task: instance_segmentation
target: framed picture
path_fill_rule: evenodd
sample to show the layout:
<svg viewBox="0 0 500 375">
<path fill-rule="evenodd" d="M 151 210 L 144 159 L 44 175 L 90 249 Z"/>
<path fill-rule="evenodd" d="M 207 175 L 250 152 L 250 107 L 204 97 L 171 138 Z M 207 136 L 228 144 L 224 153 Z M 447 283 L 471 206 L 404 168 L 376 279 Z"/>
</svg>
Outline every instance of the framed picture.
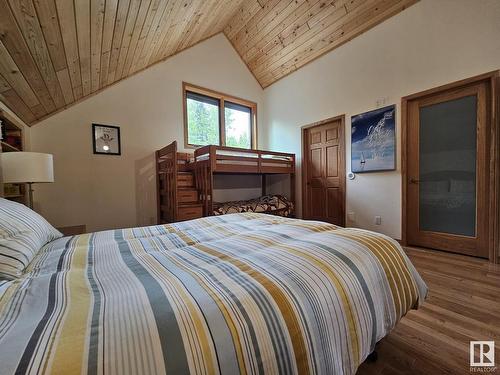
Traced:
<svg viewBox="0 0 500 375">
<path fill-rule="evenodd" d="M 97 124 L 92 124 L 93 144 L 94 154 L 121 155 L 120 128 L 116 126 L 103 125 Z"/>
<path fill-rule="evenodd" d="M 396 109 L 395 104 L 387 107 L 381 108 L 351 117 L 351 168 L 352 172 L 357 173 L 396 170 L 396 160 L 395 115 Z"/>
</svg>

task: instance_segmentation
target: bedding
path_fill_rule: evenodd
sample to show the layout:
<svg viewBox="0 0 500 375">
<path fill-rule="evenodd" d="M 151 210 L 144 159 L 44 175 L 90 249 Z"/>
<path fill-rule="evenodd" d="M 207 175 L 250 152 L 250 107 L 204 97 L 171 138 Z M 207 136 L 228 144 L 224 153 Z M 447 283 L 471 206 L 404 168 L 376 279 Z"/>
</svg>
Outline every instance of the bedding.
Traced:
<svg viewBox="0 0 500 375">
<path fill-rule="evenodd" d="M 383 235 L 363 230 L 339 227 L 321 222 L 306 221 L 253 213 L 209 217 L 167 225 L 108 231 L 61 238 L 47 244 L 34 259 L 23 277 L 11 283 L 0 302 L 0 360 L 2 374 L 24 373 L 87 374 L 305 374 L 353 374 L 382 337 L 388 334 L 402 316 L 422 302 L 426 294 L 426 286 L 397 242 Z"/>
<path fill-rule="evenodd" d="M 258 198 L 247 200 L 218 203 L 217 202 L 213 204 L 213 215 L 219 215 L 235 213 L 250 212 L 273 214 L 279 216 L 289 217 L 293 212 L 293 203 L 285 197 L 281 195 L 267 195 Z"/>
<path fill-rule="evenodd" d="M 62 234 L 54 228 L 42 217 L 24 205 L 0 197 L 0 279 L 5 278 L 13 279 L 20 276 L 26 267 L 31 261 L 40 249 L 47 243 L 62 236 Z"/>
<path fill-rule="evenodd" d="M 0 280 L 0 301 L 1 301 L 4 295 L 4 294 L 9 287 L 12 283 L 12 281 L 6 280 Z"/>
</svg>

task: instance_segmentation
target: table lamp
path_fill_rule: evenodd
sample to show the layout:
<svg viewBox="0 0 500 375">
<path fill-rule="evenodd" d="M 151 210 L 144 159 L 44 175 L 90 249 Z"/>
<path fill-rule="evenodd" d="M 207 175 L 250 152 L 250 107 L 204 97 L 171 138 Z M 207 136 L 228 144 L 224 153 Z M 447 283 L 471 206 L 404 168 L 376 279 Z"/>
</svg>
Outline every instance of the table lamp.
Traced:
<svg viewBox="0 0 500 375">
<path fill-rule="evenodd" d="M 26 183 L 29 187 L 29 207 L 33 210 L 33 194 L 32 183 L 49 183 L 54 182 L 53 165 L 53 156 L 50 154 L 31 152 L 6 152 L 0 154 L 0 158 L 2 170 L 3 183 Z"/>
</svg>

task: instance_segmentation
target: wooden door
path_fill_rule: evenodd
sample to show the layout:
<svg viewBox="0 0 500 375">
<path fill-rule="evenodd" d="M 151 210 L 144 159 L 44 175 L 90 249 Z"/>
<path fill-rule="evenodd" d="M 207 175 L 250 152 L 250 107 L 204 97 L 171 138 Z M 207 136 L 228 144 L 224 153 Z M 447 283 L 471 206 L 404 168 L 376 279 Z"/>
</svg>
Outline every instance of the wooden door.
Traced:
<svg viewBox="0 0 500 375">
<path fill-rule="evenodd" d="M 468 85 L 443 90 L 407 101 L 407 165 L 406 182 L 407 202 L 406 207 L 408 244 L 488 258 L 489 253 L 488 243 L 489 239 L 489 165 L 490 161 L 488 140 L 490 128 L 488 114 L 490 101 L 486 82 L 474 82 Z"/>
<path fill-rule="evenodd" d="M 345 225 L 345 165 L 344 116 L 323 121 L 303 128 L 303 217 L 307 219 L 318 220 L 340 225 Z"/>
</svg>

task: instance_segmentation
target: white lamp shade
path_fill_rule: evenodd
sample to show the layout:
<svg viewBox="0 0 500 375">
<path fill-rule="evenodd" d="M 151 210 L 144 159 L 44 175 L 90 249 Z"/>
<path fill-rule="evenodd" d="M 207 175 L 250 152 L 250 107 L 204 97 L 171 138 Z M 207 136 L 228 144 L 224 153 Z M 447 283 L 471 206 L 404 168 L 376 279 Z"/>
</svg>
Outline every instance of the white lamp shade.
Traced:
<svg viewBox="0 0 500 375">
<path fill-rule="evenodd" d="M 9 152 L 5 153 L 1 153 L 0 158 L 2 169 L 2 176 L 3 183 L 31 183 L 54 182 L 53 163 L 53 156 L 49 154 L 30 152 Z"/>
</svg>

